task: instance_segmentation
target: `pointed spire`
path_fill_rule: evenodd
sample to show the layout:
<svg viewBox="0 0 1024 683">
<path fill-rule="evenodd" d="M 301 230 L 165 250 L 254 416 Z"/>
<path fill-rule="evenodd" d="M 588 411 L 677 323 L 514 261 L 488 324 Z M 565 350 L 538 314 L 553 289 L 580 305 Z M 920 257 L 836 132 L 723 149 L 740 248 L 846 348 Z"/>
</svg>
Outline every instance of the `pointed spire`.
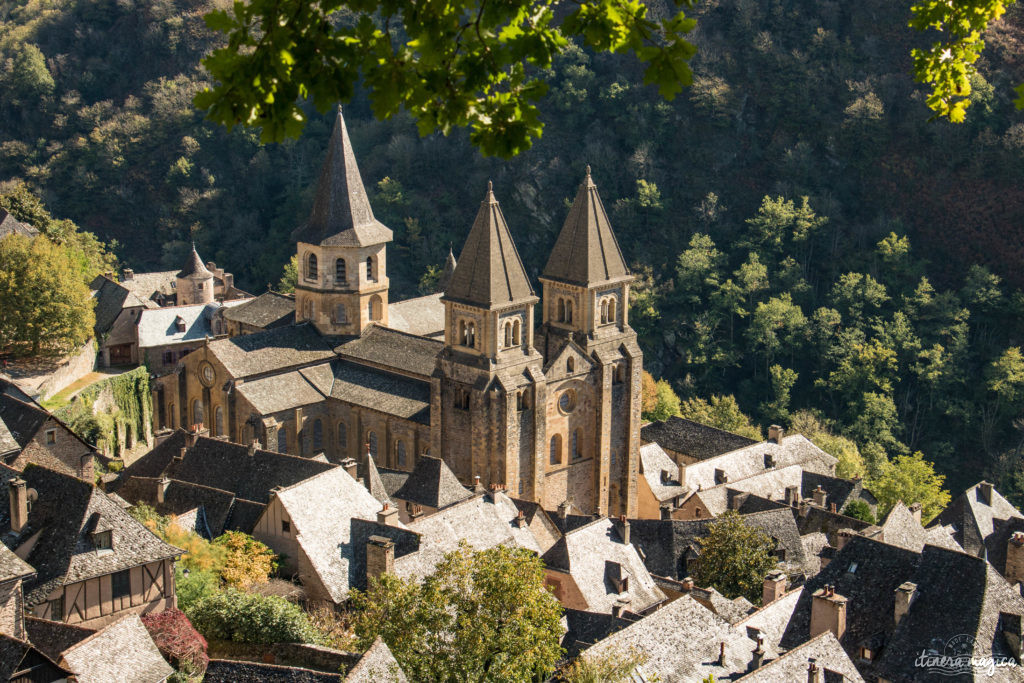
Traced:
<svg viewBox="0 0 1024 683">
<path fill-rule="evenodd" d="M 444 268 L 438 283 L 438 291 L 444 292 L 448 287 L 454 274 L 457 264 L 454 254 L 450 245 L 449 251 Z"/>
<path fill-rule="evenodd" d="M 445 298 L 464 302 L 479 306 L 488 307 L 529 300 L 534 294 L 498 203 L 493 194 L 493 185 L 489 180 L 487 194 L 481 205 L 453 273 L 450 284 L 445 291 Z"/>
<path fill-rule="evenodd" d="M 392 231 L 375 219 L 358 168 L 343 116 L 339 105 L 334 128 L 320 176 L 313 208 L 308 222 L 295 231 L 293 237 L 298 241 L 327 246 L 367 246 L 392 241 Z"/>
<path fill-rule="evenodd" d="M 209 271 L 203 263 L 197 252 L 194 241 L 193 240 L 191 252 L 183 268 L 176 276 L 178 278 L 186 278 L 188 277 L 198 279 L 212 278 L 213 274 Z"/>
<path fill-rule="evenodd" d="M 392 504 L 376 467 L 373 456 L 367 453 L 367 468 L 365 484 L 370 494 L 382 504 Z"/>
<path fill-rule="evenodd" d="M 593 179 L 588 164 L 585 178 L 579 188 L 577 195 L 543 272 L 543 277 L 585 286 L 597 283 L 631 278 Z"/>
</svg>

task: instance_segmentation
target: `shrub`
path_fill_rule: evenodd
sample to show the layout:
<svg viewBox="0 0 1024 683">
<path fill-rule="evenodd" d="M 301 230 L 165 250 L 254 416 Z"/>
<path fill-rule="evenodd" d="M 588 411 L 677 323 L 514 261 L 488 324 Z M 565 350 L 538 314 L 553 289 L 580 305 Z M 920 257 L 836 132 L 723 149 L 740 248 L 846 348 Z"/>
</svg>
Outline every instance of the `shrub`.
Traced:
<svg viewBox="0 0 1024 683">
<path fill-rule="evenodd" d="M 160 535 L 164 541 L 186 551 L 179 561 L 180 565 L 192 571 L 210 571 L 215 572 L 219 575 L 223 569 L 227 553 L 226 549 L 208 541 L 194 532 L 183 529 L 172 518 Z"/>
<path fill-rule="evenodd" d="M 842 512 L 846 516 L 863 521 L 869 524 L 876 524 L 876 519 L 869 504 L 862 500 L 856 499 L 849 502 L 845 507 Z"/>
<path fill-rule="evenodd" d="M 176 594 L 179 608 L 188 613 L 193 606 L 202 599 L 218 591 L 220 587 L 220 580 L 216 573 L 209 571 L 192 571 L 186 570 L 179 566 L 176 571 Z"/>
<path fill-rule="evenodd" d="M 203 675 L 209 662 L 207 651 L 208 643 L 194 628 L 186 615 L 181 610 L 169 610 L 162 612 L 143 616 L 142 621 L 160 652 L 175 668 L 193 675 Z"/>
<path fill-rule="evenodd" d="M 215 539 L 213 546 L 222 549 L 225 553 L 221 575 L 227 585 L 244 590 L 251 588 L 254 584 L 265 583 L 278 566 L 277 557 L 270 548 L 243 532 L 230 531 Z"/>
<path fill-rule="evenodd" d="M 313 627 L 309 618 L 299 607 L 280 597 L 255 595 L 229 588 L 222 591 L 215 591 L 201 598 L 191 605 L 186 613 L 199 632 L 210 639 L 262 644 L 282 642 L 315 643 L 319 641 L 319 635 Z"/>
</svg>

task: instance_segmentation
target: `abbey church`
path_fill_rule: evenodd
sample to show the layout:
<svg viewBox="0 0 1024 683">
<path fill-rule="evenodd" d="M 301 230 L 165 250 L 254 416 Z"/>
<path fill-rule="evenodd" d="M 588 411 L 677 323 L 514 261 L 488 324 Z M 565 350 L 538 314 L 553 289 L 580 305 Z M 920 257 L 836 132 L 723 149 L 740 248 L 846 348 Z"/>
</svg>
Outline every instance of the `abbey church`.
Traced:
<svg viewBox="0 0 1024 683">
<path fill-rule="evenodd" d="M 588 169 L 542 274 L 540 296 L 533 290 L 492 187 L 488 186 L 458 259 L 450 255 L 439 294 L 391 303 L 386 252 L 393 232 L 374 217 L 343 119 L 339 111 L 309 221 L 295 231 L 299 269 L 294 301 L 272 291 L 221 311 L 230 335 L 209 339 L 154 382 L 154 421 L 157 429 L 200 425 L 212 435 L 293 454 L 339 462 L 352 458 L 363 468 L 370 456 L 379 467 L 410 471 L 421 454 L 441 456 L 464 485 L 503 486 L 512 497 L 535 501 L 550 510 L 566 502 L 583 513 L 636 516 L 639 465 L 641 353 L 627 319 L 631 277 Z M 281 306 L 294 307 L 294 320 L 281 325 Z"/>
</svg>

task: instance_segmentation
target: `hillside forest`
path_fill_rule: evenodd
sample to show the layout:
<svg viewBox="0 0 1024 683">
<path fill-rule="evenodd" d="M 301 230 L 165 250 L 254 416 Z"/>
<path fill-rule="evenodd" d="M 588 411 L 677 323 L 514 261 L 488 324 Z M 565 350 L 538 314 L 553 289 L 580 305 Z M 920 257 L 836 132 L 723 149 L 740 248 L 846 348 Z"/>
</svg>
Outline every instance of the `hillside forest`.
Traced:
<svg viewBox="0 0 1024 683">
<path fill-rule="evenodd" d="M 490 178 L 530 275 L 538 276 L 589 163 L 627 260 L 638 277 L 630 321 L 640 334 L 647 369 L 686 401 L 730 396 L 755 425 L 810 423 L 853 441 L 870 474 L 898 456 L 922 452 L 955 492 L 985 476 L 1018 502 L 1024 501 L 1024 293 L 1024 117 L 1011 106 L 1011 86 L 1024 81 L 1024 7 L 1017 3 L 989 33 L 966 123 L 930 122 L 923 91 L 910 78 L 910 49 L 928 39 L 907 28 L 910 2 L 806 0 L 707 0 L 697 5 L 695 84 L 670 103 L 642 83 L 640 66 L 626 58 L 570 49 L 546 74 L 545 133 L 531 150 L 508 162 L 480 157 L 463 133 L 420 137 L 407 117 L 377 122 L 359 95 L 344 112 L 376 215 L 396 232 L 389 261 L 393 301 L 429 291 L 451 244 L 457 254 Z M 216 44 L 201 15 L 223 3 L 198 0 L 0 0 L 0 174 L 0 194 L 21 186 L 42 198 L 49 212 L 100 238 L 123 264 L 138 270 L 177 268 L 193 239 L 201 255 L 234 273 L 239 286 L 257 293 L 278 280 L 295 247 L 289 235 L 307 216 L 331 121 L 315 115 L 301 139 L 261 147 L 256 130 L 225 130 L 202 120 L 190 100 L 208 81 L 198 61 Z"/>
</svg>

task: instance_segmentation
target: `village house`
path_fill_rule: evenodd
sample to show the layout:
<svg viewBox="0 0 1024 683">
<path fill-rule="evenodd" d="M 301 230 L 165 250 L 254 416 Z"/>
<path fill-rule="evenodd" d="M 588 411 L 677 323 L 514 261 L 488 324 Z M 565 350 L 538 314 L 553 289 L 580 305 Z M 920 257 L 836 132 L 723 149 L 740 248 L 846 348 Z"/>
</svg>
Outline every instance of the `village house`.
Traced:
<svg viewBox="0 0 1024 683">
<path fill-rule="evenodd" d="M 34 402 L 30 402 L 17 398 L 18 391 L 0 391 L 0 463 L 19 471 L 31 462 L 90 482 L 93 481 L 95 451 L 66 425 Z"/>
</svg>

